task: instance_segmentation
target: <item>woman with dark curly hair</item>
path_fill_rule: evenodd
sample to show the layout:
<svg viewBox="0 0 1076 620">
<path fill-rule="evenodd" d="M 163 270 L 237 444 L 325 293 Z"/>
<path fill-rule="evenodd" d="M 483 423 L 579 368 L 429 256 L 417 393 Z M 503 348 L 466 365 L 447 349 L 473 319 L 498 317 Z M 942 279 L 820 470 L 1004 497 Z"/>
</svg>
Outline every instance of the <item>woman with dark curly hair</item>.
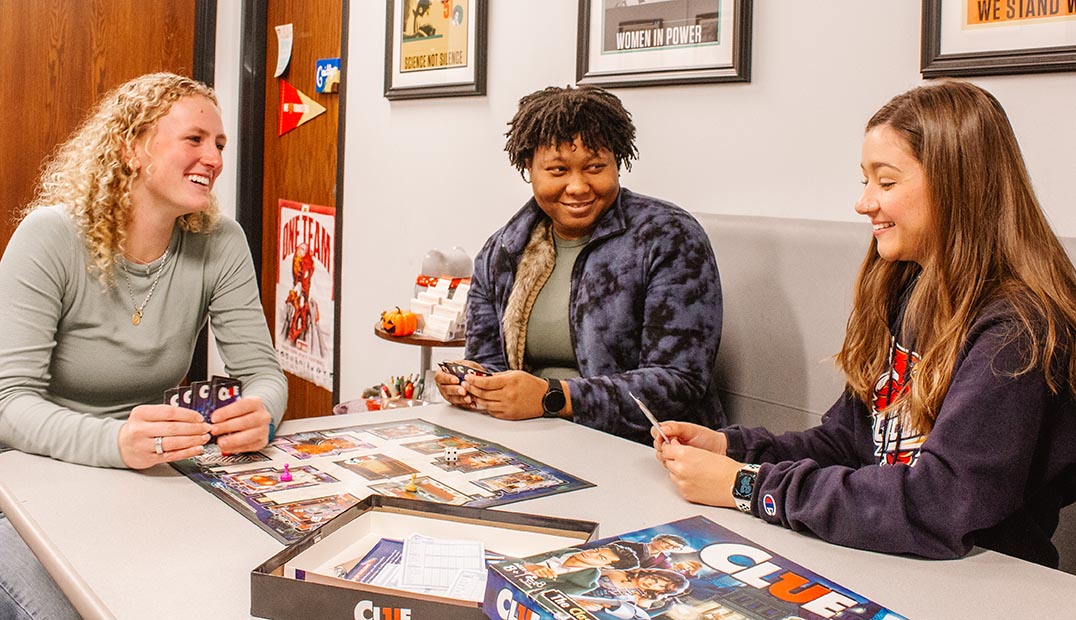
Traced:
<svg viewBox="0 0 1076 620">
<path fill-rule="evenodd" d="M 466 376 L 466 381 L 442 371 L 435 376 L 439 389 L 448 402 L 510 420 L 557 416 L 636 441 L 649 442 L 649 425 L 631 395 L 649 404 L 659 418 L 685 417 L 703 425 L 720 426 L 725 419 L 711 379 L 721 328 L 721 294 L 716 262 L 707 236 L 693 216 L 673 204 L 622 189 L 618 172 L 638 156 L 633 121 L 616 96 L 597 87 L 585 87 L 547 88 L 523 97 L 506 136 L 510 162 L 530 184 L 534 197 L 489 239 L 477 257 L 468 302 L 465 364 L 491 372 L 492 376 Z"/>
</svg>

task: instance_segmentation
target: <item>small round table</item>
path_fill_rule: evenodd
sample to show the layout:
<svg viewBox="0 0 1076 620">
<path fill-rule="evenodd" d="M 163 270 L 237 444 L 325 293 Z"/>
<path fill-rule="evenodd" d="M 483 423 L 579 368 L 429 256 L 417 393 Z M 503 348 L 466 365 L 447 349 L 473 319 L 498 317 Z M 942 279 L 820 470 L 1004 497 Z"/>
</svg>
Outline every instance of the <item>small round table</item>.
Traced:
<svg viewBox="0 0 1076 620">
<path fill-rule="evenodd" d="M 374 330 L 375 335 L 387 341 L 418 346 L 420 347 L 420 376 L 425 377 L 427 371 L 431 369 L 432 347 L 460 347 L 465 345 L 465 338 L 459 338 L 448 340 L 442 340 L 415 334 L 407 336 L 395 336 L 388 333 L 375 323 Z"/>
</svg>

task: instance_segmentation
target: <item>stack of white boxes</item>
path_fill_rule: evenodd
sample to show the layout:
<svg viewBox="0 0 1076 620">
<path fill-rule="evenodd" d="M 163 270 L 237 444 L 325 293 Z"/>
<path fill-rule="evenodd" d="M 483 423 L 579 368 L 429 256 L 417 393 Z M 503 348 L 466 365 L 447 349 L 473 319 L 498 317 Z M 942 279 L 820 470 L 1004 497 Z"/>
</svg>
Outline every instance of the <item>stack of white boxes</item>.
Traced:
<svg viewBox="0 0 1076 620">
<path fill-rule="evenodd" d="M 469 284 L 460 283 L 454 291 L 450 290 L 451 278 L 439 278 L 436 285 L 418 293 L 410 303 L 410 311 L 419 317 L 419 332 L 424 336 L 446 341 L 462 336 L 464 332 L 465 307 Z"/>
</svg>

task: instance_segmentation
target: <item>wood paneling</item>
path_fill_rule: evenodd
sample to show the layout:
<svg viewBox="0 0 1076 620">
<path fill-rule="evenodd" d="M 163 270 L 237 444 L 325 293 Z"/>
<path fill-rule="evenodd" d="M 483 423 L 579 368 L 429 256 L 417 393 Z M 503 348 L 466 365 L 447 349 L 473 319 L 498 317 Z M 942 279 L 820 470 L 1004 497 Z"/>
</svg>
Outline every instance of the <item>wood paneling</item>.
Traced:
<svg viewBox="0 0 1076 620">
<path fill-rule="evenodd" d="M 175 0 L 156 2 L 141 0 L 0 0 L 0 81 L 0 98 L 4 111 L 0 116 L 0 178 L 5 182 L 5 204 L 0 209 L 0 249 L 4 248 L 14 229 L 14 217 L 30 201 L 43 159 L 74 130 L 94 102 L 107 90 L 139 74 L 165 70 L 192 76 L 197 0 Z"/>
<path fill-rule="evenodd" d="M 343 14 L 342 0 L 271 0 L 267 6 L 267 16 L 264 135 L 261 284 L 263 305 L 270 325 L 276 326 L 275 298 L 278 274 L 276 254 L 279 198 L 337 207 L 337 155 L 339 124 L 339 96 L 335 94 L 317 94 L 315 84 L 315 60 L 340 57 Z M 277 136 L 280 80 L 274 76 L 278 48 L 274 26 L 292 23 L 294 34 L 292 56 L 287 70 L 281 77 L 326 108 L 326 112 L 283 136 Z M 286 418 L 309 417 L 330 414 L 333 401 L 333 393 L 289 373 L 289 400 Z"/>
</svg>

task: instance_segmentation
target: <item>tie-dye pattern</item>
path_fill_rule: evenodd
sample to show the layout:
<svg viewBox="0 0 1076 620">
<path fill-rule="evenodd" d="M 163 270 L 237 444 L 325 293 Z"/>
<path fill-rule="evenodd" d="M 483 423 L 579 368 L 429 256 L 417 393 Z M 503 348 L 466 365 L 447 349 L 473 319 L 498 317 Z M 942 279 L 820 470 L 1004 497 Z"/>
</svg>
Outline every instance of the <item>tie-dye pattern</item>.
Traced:
<svg viewBox="0 0 1076 620">
<path fill-rule="evenodd" d="M 725 418 L 712 381 L 714 362 L 720 340 L 722 311 L 720 281 L 713 251 L 705 231 L 688 212 L 670 203 L 630 192 L 623 187 L 616 201 L 598 221 L 589 243 L 577 260 L 573 273 L 570 309 L 571 334 L 582 378 L 568 380 L 575 422 L 636 441 L 650 443 L 649 424 L 629 396 L 630 391 L 647 403 L 658 418 L 691 421 L 713 427 L 724 426 Z M 535 224 L 545 216 L 532 198 L 506 225 L 491 236 L 477 256 L 468 305 L 466 357 L 494 371 L 507 370 L 502 321 L 520 257 Z"/>
</svg>

